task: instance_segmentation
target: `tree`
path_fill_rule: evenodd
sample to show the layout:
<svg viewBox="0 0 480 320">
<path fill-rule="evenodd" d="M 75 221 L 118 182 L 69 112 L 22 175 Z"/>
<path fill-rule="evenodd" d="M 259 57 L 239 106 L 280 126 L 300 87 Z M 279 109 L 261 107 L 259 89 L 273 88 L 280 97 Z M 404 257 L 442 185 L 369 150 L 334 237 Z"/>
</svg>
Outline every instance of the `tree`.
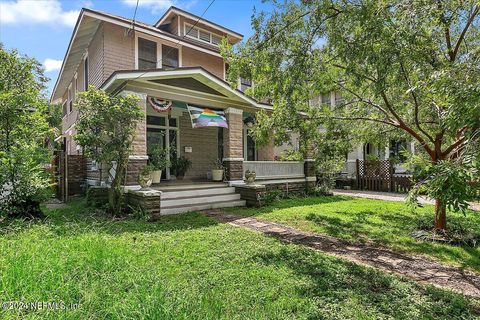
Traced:
<svg viewBox="0 0 480 320">
<path fill-rule="evenodd" d="M 247 74 L 255 83 L 253 94 L 258 98 L 269 97 L 274 103 L 274 119 L 281 119 L 275 126 L 278 132 L 329 123 L 345 128 L 351 128 L 351 137 L 368 141 L 372 139 L 385 139 L 392 135 L 406 137 L 416 142 L 426 156 L 431 169 L 419 187 L 435 198 L 435 228 L 446 230 L 446 206 L 456 209 L 466 208 L 467 195 L 459 196 L 459 192 L 445 192 L 454 175 L 444 175 L 441 168 L 455 164 L 467 171 L 463 178 L 475 179 L 475 172 L 467 170 L 464 164 L 464 148 L 478 139 L 480 124 L 480 60 L 479 5 L 477 0 L 440 1 L 436 0 L 357 1 L 313 0 L 282 3 L 274 2 L 275 10 L 269 14 L 261 13 L 253 15 L 252 22 L 255 33 L 243 46 L 233 49 L 224 43 L 223 53 L 229 63 L 229 78 L 232 82 L 241 74 Z M 340 92 L 345 99 L 333 108 L 312 101 L 312 97 L 330 91 Z M 474 186 L 469 180 L 464 185 Z M 474 194 L 470 189 L 468 195 Z"/>
<path fill-rule="evenodd" d="M 113 214 L 121 213 L 122 207 L 122 194 L 121 185 L 132 149 L 132 145 L 136 130 L 137 122 L 142 119 L 143 114 L 138 104 L 138 98 L 133 95 L 126 95 L 110 96 L 103 91 L 90 86 L 88 90 L 79 94 L 75 105 L 79 110 L 79 118 L 76 125 L 77 133 L 74 138 L 82 147 L 85 155 L 100 164 L 106 164 L 114 169 L 115 174 L 111 179 L 111 184 L 109 190 L 109 209 Z"/>
<path fill-rule="evenodd" d="M 43 75 L 43 68 L 36 60 L 19 54 L 16 50 L 6 51 L 0 43 L 0 215 L 15 216 L 41 216 L 40 203 L 50 195 L 48 175 L 43 168 L 44 164 L 50 163 L 51 154 L 44 146 L 45 139 L 50 135 L 50 129 L 46 118 L 46 114 L 49 107 L 43 93 L 47 79 Z"/>
</svg>

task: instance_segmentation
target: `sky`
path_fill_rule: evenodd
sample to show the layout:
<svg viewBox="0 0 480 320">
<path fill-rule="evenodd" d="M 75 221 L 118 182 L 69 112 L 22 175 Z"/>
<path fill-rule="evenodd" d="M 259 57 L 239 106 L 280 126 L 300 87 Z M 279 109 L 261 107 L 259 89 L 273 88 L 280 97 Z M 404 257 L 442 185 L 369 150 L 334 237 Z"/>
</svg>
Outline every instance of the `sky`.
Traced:
<svg viewBox="0 0 480 320">
<path fill-rule="evenodd" d="M 137 0 L 0 0 L 0 41 L 6 49 L 16 49 L 21 53 L 35 58 L 45 66 L 45 75 L 50 78 L 48 85 L 48 94 L 50 94 L 55 82 L 79 13 L 82 7 L 103 11 L 129 18 L 133 17 Z M 270 4 L 255 0 L 215 0 L 205 14 L 204 18 L 243 34 L 246 40 L 252 33 L 250 19 L 254 8 L 258 11 L 268 11 L 272 8 Z M 212 0 L 139 0 L 136 20 L 150 24 L 154 24 L 169 7 L 173 5 L 200 16 L 209 5 Z"/>
</svg>

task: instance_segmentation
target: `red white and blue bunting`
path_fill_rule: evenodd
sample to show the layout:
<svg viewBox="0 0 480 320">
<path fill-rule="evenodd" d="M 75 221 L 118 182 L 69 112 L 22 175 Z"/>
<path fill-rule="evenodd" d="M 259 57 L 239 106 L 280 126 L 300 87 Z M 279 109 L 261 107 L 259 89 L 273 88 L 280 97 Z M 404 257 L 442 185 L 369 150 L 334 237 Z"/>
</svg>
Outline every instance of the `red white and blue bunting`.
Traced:
<svg viewBox="0 0 480 320">
<path fill-rule="evenodd" d="M 148 102 L 154 111 L 159 113 L 166 112 L 170 111 L 170 110 L 172 106 L 172 102 L 173 101 L 149 96 L 148 95 L 147 100 Z"/>
</svg>

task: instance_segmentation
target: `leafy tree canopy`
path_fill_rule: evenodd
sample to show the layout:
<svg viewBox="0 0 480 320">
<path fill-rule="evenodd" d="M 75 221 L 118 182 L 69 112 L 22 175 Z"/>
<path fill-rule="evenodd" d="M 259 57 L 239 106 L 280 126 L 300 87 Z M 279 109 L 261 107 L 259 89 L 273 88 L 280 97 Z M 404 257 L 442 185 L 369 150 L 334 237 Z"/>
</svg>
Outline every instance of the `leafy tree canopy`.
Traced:
<svg viewBox="0 0 480 320">
<path fill-rule="evenodd" d="M 109 202 L 111 213 L 120 213 L 122 206 L 122 200 L 121 185 L 132 149 L 132 146 L 138 121 L 142 119 L 143 113 L 138 105 L 138 98 L 133 94 L 125 95 L 110 96 L 102 90 L 97 89 L 91 85 L 88 90 L 79 94 L 75 105 L 79 110 L 79 119 L 76 124 L 77 133 L 74 138 L 83 148 L 84 154 L 91 159 L 96 161 L 100 164 L 105 164 L 110 167 L 115 162 L 115 175 L 111 179 L 111 185 L 109 195 Z"/>
<path fill-rule="evenodd" d="M 354 1 L 315 0 L 311 1 L 273 2 L 275 9 L 272 13 L 255 13 L 252 22 L 255 33 L 246 43 L 234 49 L 224 44 L 223 53 L 229 63 L 229 78 L 232 82 L 241 75 L 250 77 L 255 84 L 250 93 L 260 99 L 270 98 L 274 104 L 273 116 L 260 118 L 255 133 L 261 142 L 275 126 L 277 140 L 283 140 L 287 131 L 313 132 L 321 125 L 348 131 L 348 138 L 360 141 L 384 141 L 392 137 L 405 137 L 416 142 L 426 155 L 430 164 L 450 167 L 452 171 L 464 171 L 463 177 L 468 177 L 467 185 L 471 186 L 478 172 L 463 165 L 466 146 L 479 140 L 480 116 L 480 62 L 479 3 L 475 0 L 436 1 L 432 0 Z M 432 170 L 424 181 L 423 191 L 437 199 L 436 228 L 445 229 L 445 208 L 447 204 L 456 209 L 465 208 L 468 196 L 458 197 L 459 193 L 446 197 L 438 195 L 451 179 L 446 176 L 439 178 L 443 170 Z M 331 91 L 339 92 L 343 99 L 333 107 L 321 104 L 316 96 Z M 434 180 L 443 182 L 441 189 L 428 187 L 428 182 Z M 451 166 L 461 164 L 456 170 Z M 478 148 L 472 152 L 478 154 Z"/>
<path fill-rule="evenodd" d="M 0 213 L 12 216 L 31 216 L 40 214 L 39 204 L 48 194 L 48 176 L 42 166 L 49 163 L 51 154 L 44 146 L 45 139 L 53 133 L 47 120 L 50 107 L 47 102 L 43 93 L 47 79 L 43 74 L 43 69 L 40 63 L 34 59 L 19 54 L 16 50 L 6 51 L 0 43 Z"/>
</svg>

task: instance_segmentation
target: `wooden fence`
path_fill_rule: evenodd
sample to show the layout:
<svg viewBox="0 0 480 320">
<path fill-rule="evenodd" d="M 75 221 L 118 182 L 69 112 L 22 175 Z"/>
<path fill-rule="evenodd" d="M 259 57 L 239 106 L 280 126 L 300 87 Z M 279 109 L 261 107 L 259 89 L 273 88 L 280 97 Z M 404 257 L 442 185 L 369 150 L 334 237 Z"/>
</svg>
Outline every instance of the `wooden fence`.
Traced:
<svg viewBox="0 0 480 320">
<path fill-rule="evenodd" d="M 380 191 L 387 192 L 408 192 L 413 184 L 410 175 L 403 175 L 395 174 L 394 172 L 392 163 L 388 160 L 361 160 L 357 159 L 356 164 L 357 179 L 356 180 L 356 188 L 360 190 Z"/>
</svg>

